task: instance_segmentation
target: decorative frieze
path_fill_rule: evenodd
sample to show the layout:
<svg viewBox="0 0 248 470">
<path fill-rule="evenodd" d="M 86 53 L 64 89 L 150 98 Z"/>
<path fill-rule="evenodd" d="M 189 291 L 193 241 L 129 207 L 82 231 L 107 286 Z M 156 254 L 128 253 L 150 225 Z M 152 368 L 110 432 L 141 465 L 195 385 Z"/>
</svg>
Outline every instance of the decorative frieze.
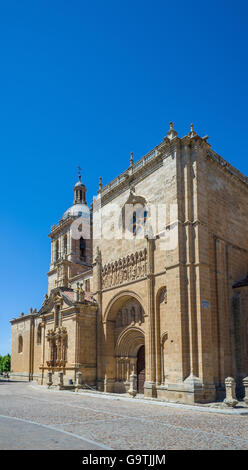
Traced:
<svg viewBox="0 0 248 470">
<path fill-rule="evenodd" d="M 133 254 L 129 255 L 114 262 L 104 265 L 102 269 L 102 287 L 107 288 L 115 286 L 141 278 L 147 275 L 147 252 L 146 248 L 142 250 Z"/>
</svg>

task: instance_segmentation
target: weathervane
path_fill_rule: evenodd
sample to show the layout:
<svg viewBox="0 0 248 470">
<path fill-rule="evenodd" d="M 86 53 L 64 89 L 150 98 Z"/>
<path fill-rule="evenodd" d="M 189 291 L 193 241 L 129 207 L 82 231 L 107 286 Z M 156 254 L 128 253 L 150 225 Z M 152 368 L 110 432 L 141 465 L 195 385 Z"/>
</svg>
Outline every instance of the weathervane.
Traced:
<svg viewBox="0 0 248 470">
<path fill-rule="evenodd" d="M 81 181 L 81 170 L 82 170 L 80 166 L 76 167 L 78 168 L 78 173 L 79 181 Z"/>
</svg>

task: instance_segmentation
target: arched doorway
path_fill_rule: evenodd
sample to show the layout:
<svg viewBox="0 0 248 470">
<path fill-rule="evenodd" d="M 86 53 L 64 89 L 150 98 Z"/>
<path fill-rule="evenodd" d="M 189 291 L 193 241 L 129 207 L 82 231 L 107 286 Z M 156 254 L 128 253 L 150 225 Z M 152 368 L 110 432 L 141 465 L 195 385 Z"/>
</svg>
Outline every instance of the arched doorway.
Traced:
<svg viewBox="0 0 248 470">
<path fill-rule="evenodd" d="M 130 376 L 133 371 L 136 375 L 137 369 L 137 353 L 141 346 L 145 344 L 145 330 L 144 326 L 145 320 L 145 313 L 142 304 L 142 300 L 134 293 L 126 291 L 120 294 L 110 302 L 104 314 L 105 358 L 105 363 L 104 390 L 108 392 L 127 393 L 130 387 Z"/>
<path fill-rule="evenodd" d="M 139 363 L 139 371 L 141 374 L 141 366 L 143 371 L 143 375 L 145 375 L 144 364 L 144 358 L 142 362 L 142 351 L 144 354 L 144 348 L 142 349 L 145 340 L 144 333 L 140 328 L 134 327 L 129 327 L 123 331 L 118 338 L 116 346 L 116 353 L 115 357 L 116 361 L 116 378 L 115 391 L 119 393 L 127 392 L 130 386 L 130 374 L 134 371 L 137 375 L 137 360 L 140 356 Z M 142 390 L 142 385 L 141 385 L 139 393 L 143 393 Z M 140 376 L 140 384 L 142 380 L 142 373 Z M 141 348 L 141 352 L 138 356 L 138 352 Z"/>
<path fill-rule="evenodd" d="M 138 393 L 143 394 L 144 394 L 145 371 L 145 347 L 143 344 L 139 349 L 137 355 L 137 389 Z"/>
</svg>

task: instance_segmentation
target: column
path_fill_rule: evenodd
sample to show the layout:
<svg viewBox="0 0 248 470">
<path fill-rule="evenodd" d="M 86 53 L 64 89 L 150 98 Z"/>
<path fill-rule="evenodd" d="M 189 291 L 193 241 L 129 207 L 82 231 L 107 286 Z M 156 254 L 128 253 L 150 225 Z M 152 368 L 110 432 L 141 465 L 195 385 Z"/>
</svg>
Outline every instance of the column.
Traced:
<svg viewBox="0 0 248 470">
<path fill-rule="evenodd" d="M 154 239 L 149 239 L 147 236 L 147 298 L 148 332 L 148 341 L 145 346 L 146 350 L 146 379 L 144 387 L 144 392 L 145 396 L 154 397 L 156 396 L 156 387 L 155 383 L 156 373 L 156 364 L 155 337 L 155 324 L 154 291 Z"/>
</svg>

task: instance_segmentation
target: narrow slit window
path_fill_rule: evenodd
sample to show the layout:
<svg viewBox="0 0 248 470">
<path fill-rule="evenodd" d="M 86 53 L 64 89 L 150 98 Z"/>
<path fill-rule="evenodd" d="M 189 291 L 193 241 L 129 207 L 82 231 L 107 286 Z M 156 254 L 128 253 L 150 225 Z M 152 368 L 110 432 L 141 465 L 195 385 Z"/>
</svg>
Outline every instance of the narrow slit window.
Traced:
<svg viewBox="0 0 248 470">
<path fill-rule="evenodd" d="M 57 239 L 56 243 L 55 254 L 55 260 L 57 261 L 59 258 L 59 242 Z"/>
<path fill-rule="evenodd" d="M 133 215 L 132 227 L 132 231 L 134 236 L 136 235 L 136 231 L 137 227 L 136 222 L 137 217 L 136 216 L 136 212 L 134 212 Z"/>
<path fill-rule="evenodd" d="M 64 240 L 64 253 L 67 254 L 67 235 L 65 235 Z"/>
<path fill-rule="evenodd" d="M 85 257 L 85 252 L 86 250 L 85 241 L 81 236 L 80 241 L 80 256 L 83 260 Z"/>
<path fill-rule="evenodd" d="M 60 306 L 58 305 L 56 306 L 55 315 L 55 325 L 56 327 L 60 325 Z"/>
<path fill-rule="evenodd" d="M 21 336 L 19 336 L 18 343 L 18 353 L 22 353 L 23 349 L 23 337 Z"/>
</svg>

